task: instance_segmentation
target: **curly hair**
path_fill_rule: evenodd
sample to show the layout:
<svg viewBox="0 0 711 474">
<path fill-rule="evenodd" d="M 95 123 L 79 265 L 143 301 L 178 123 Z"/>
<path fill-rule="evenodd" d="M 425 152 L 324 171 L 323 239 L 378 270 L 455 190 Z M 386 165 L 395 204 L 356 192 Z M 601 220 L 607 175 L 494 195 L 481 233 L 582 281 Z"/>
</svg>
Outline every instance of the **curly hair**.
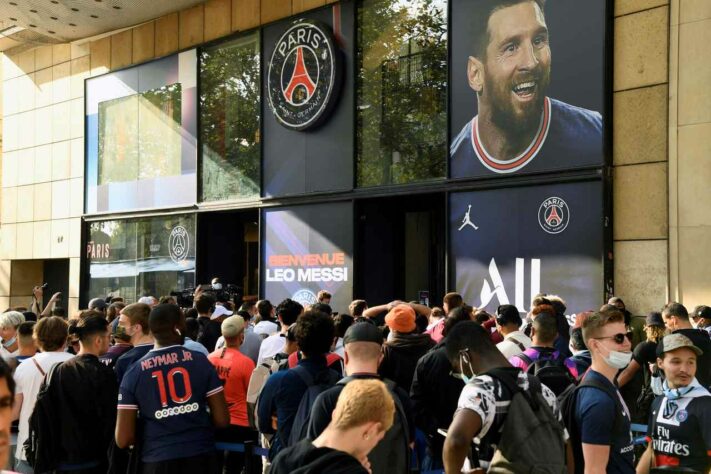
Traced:
<svg viewBox="0 0 711 474">
<path fill-rule="evenodd" d="M 308 357 L 325 354 L 329 352 L 335 335 L 335 327 L 332 318 L 328 315 L 318 311 L 307 311 L 296 320 L 295 334 L 296 340 L 302 353 Z"/>
</svg>

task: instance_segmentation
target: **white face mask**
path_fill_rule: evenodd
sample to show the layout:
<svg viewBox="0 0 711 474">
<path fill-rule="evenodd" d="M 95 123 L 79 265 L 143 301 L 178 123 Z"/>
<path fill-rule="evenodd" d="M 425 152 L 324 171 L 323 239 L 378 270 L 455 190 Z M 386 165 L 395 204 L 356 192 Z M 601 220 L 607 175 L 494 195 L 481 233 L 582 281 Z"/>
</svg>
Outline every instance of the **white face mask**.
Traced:
<svg viewBox="0 0 711 474">
<path fill-rule="evenodd" d="M 610 350 L 610 352 L 608 356 L 604 358 L 605 363 L 609 366 L 616 369 L 623 369 L 627 367 L 631 361 L 632 357 L 632 352 L 624 352 L 614 351 Z"/>
</svg>

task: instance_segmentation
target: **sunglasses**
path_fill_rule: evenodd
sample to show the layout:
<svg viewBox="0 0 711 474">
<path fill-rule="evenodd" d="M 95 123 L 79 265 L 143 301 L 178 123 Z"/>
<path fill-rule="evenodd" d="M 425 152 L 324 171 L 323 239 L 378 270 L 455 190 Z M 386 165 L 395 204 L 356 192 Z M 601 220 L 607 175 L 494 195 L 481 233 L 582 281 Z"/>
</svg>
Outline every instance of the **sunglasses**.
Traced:
<svg viewBox="0 0 711 474">
<path fill-rule="evenodd" d="M 616 344 L 622 344 L 626 337 L 631 343 L 633 335 L 633 333 L 632 332 L 629 332 L 625 333 L 619 333 L 612 336 L 601 337 L 593 338 L 597 340 L 608 339 L 613 339 Z"/>
</svg>

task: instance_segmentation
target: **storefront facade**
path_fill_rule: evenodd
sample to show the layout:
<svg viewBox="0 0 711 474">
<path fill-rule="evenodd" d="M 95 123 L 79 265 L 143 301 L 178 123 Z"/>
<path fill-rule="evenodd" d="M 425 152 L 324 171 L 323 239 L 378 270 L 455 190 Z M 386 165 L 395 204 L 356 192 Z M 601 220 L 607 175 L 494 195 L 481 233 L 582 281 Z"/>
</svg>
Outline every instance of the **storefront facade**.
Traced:
<svg viewBox="0 0 711 474">
<path fill-rule="evenodd" d="M 671 174 L 667 100 L 669 67 L 653 70 L 659 49 L 671 50 L 669 20 L 681 10 L 675 5 L 637 5 L 633 2 L 548 2 L 543 17 L 534 2 L 506 13 L 492 37 L 481 36 L 474 4 L 465 0 L 267 2 L 214 0 L 107 37 L 69 47 L 69 100 L 49 106 L 52 116 L 66 106 L 70 117 L 68 138 L 52 136 L 47 144 L 11 142 L 3 138 L 4 155 L 16 160 L 33 150 L 35 164 L 42 149 L 69 147 L 69 177 L 32 185 L 35 214 L 20 220 L 20 170 L 15 182 L 3 180 L 3 210 L 7 197 L 16 192 L 14 223 L 2 217 L 3 262 L 9 270 L 8 301 L 21 302 L 18 275 L 30 275 L 37 259 L 69 258 L 69 308 L 84 306 L 91 297 L 113 294 L 134 300 L 146 293 L 159 296 L 219 277 L 245 294 L 278 300 L 288 297 L 310 302 L 320 288 L 333 292 L 335 309 L 343 312 L 353 297 L 378 303 L 393 298 L 438 302 L 446 291 L 459 290 L 470 304 L 494 309 L 506 301 L 525 309 L 538 291 L 562 294 L 572 312 L 594 307 L 615 291 L 642 311 L 699 284 L 673 268 L 686 253 L 671 236 L 672 207 L 666 201 Z M 49 252 L 44 252 L 37 187 L 50 188 L 49 235 L 64 242 L 63 221 L 67 221 L 66 253 L 50 239 Z M 37 102 L 9 109 L 5 97 L 4 122 L 20 122 L 30 110 L 38 121 Z M 652 117 L 630 124 L 626 114 L 635 108 L 651 108 Z M 626 38 L 641 26 L 650 32 L 642 49 L 639 37 Z M 7 78 L 7 56 L 3 80 L 13 86 L 23 75 L 17 69 Z M 22 235 L 32 227 L 32 249 L 23 251 Z M 70 198 L 66 218 L 61 212 L 62 185 Z M 512 22 L 526 33 L 505 31 Z M 37 49 L 30 77 L 37 78 Z"/>
</svg>

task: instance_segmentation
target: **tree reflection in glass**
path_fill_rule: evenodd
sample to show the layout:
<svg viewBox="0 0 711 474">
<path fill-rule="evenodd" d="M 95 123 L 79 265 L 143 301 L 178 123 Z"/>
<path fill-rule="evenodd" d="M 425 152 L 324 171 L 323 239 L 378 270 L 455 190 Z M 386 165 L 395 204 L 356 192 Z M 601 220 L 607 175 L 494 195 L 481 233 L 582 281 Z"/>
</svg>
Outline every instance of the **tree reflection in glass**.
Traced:
<svg viewBox="0 0 711 474">
<path fill-rule="evenodd" d="M 253 34 L 200 52 L 200 131 L 202 146 L 201 160 L 202 182 L 201 198 L 204 202 L 259 197 L 260 167 L 260 57 L 259 36 Z"/>
<path fill-rule="evenodd" d="M 447 144 L 447 0 L 364 0 L 358 11 L 358 113 L 357 132 L 358 186 L 367 186 L 406 183 L 444 177 L 446 172 Z"/>
</svg>

